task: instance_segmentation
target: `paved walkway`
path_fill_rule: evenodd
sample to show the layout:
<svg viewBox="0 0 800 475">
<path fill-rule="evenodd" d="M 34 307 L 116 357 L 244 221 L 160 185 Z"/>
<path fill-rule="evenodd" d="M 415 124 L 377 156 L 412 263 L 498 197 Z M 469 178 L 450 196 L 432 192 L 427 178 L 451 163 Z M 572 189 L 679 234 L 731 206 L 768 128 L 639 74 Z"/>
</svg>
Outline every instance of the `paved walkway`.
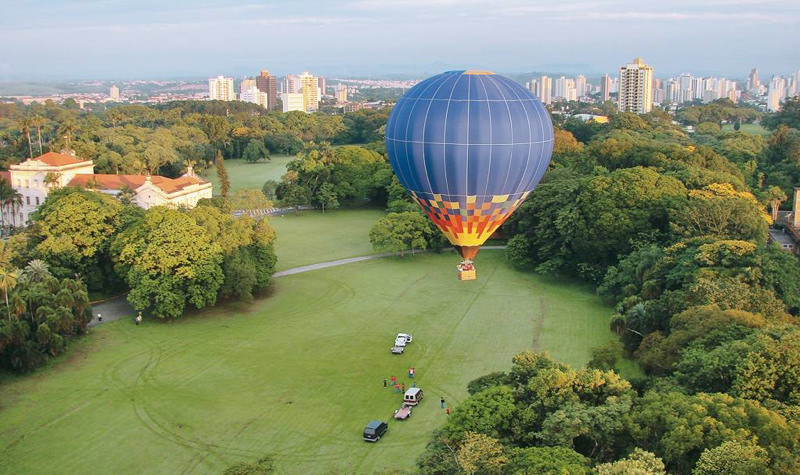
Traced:
<svg viewBox="0 0 800 475">
<path fill-rule="evenodd" d="M 125 296 L 120 296 L 92 306 L 93 318 L 89 324 L 90 327 L 110 321 L 118 320 L 127 317 L 133 317 L 136 313 L 135 309 L 128 303 Z M 383 253 L 342 259 L 297 267 L 277 272 L 273 274 L 273 278 L 278 278 L 291 275 L 364 261 L 393 256 L 399 256 L 401 252 L 385 252 Z M 503 250 L 506 246 L 483 246 L 480 250 Z M 430 251 L 417 251 L 417 253 L 424 253 Z"/>
</svg>

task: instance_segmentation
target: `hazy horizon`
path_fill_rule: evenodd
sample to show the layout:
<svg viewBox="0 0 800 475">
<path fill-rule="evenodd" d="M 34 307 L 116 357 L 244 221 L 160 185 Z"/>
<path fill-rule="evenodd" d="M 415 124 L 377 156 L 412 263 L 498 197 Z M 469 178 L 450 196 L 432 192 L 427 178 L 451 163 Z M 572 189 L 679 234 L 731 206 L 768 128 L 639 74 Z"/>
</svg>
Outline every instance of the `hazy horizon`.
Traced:
<svg viewBox="0 0 800 475">
<path fill-rule="evenodd" d="M 245 1 L 235 6 L 221 6 L 219 2 L 176 0 L 172 2 L 111 0 L 73 1 L 44 0 L 7 6 L 0 25 L 0 82 L 191 78 L 252 75 L 265 68 L 278 75 L 307 71 L 326 76 L 422 76 L 448 69 L 483 68 L 518 74 L 536 71 L 585 75 L 615 74 L 620 66 L 639 56 L 654 68 L 657 78 L 684 73 L 744 78 L 754 66 L 764 76 L 794 72 L 800 67 L 799 46 L 800 4 L 770 0 L 743 0 L 732 5 L 722 0 L 656 2 L 631 0 L 547 2 L 515 0 L 380 0 L 264 2 Z"/>
</svg>

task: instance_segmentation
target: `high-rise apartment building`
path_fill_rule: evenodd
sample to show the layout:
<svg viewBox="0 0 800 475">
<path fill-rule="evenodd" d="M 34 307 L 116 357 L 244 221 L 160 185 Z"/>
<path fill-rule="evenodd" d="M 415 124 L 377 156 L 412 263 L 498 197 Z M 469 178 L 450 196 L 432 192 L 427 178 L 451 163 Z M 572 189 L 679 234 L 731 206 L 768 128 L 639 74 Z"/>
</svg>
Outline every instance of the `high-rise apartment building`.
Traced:
<svg viewBox="0 0 800 475">
<path fill-rule="evenodd" d="M 250 91 L 250 89 L 256 88 L 256 81 L 253 79 L 246 78 L 241 81 L 240 86 L 240 94 Z"/>
<path fill-rule="evenodd" d="M 233 78 L 227 78 L 219 75 L 218 77 L 209 79 L 209 99 L 213 100 L 230 101 L 236 100 L 236 97 L 234 87 L 234 82 Z"/>
<path fill-rule="evenodd" d="M 111 100 L 115 102 L 119 102 L 120 100 L 120 93 L 119 89 L 116 85 L 112 85 L 110 88 L 109 95 Z"/>
<path fill-rule="evenodd" d="M 600 80 L 600 95 L 603 99 L 603 102 L 607 101 L 611 99 L 611 76 L 605 74 Z"/>
<path fill-rule="evenodd" d="M 567 77 L 562 76 L 557 78 L 555 82 L 554 97 L 563 99 L 566 97 L 567 81 Z"/>
<path fill-rule="evenodd" d="M 246 89 L 242 88 L 240 95 L 240 100 L 244 102 L 254 103 L 259 105 L 267 109 L 269 106 L 268 94 L 263 92 L 259 90 L 256 86 L 253 85 Z"/>
<path fill-rule="evenodd" d="M 326 93 L 326 81 L 325 77 L 318 77 L 317 79 L 320 97 L 324 96 Z"/>
<path fill-rule="evenodd" d="M 258 90 L 266 94 L 267 94 L 268 108 L 274 110 L 278 108 L 277 93 L 277 81 L 275 76 L 271 75 L 268 70 L 262 70 L 259 76 L 256 77 L 256 86 Z"/>
<path fill-rule="evenodd" d="M 747 87 L 748 91 L 752 91 L 757 92 L 761 84 L 759 80 L 758 71 L 756 68 L 753 68 L 749 74 L 748 83 Z"/>
<path fill-rule="evenodd" d="M 632 62 L 620 68 L 619 73 L 619 95 L 618 110 L 622 111 L 638 113 L 646 113 L 651 111 L 653 102 L 652 98 L 653 80 L 653 68 L 645 64 L 641 58 L 635 58 Z"/>
<path fill-rule="evenodd" d="M 305 71 L 298 78 L 300 82 L 301 92 L 303 96 L 303 105 L 304 111 L 308 113 L 317 111 L 319 107 L 319 103 L 320 99 L 318 78 Z"/>
<path fill-rule="evenodd" d="M 611 84 L 611 77 L 606 73 L 601 79 L 600 87 L 601 97 L 603 102 L 610 100 Z"/>
<path fill-rule="evenodd" d="M 771 112 L 775 112 L 780 110 L 781 102 L 784 98 L 786 94 L 786 82 L 783 77 L 773 76 L 769 84 L 767 99 L 767 110 Z"/>
<path fill-rule="evenodd" d="M 553 82 L 551 77 L 547 76 L 542 76 L 539 82 L 539 90 L 537 94 L 538 97 L 542 103 L 548 105 L 552 103 L 552 94 Z"/>
<path fill-rule="evenodd" d="M 583 75 L 578 75 L 575 79 L 575 86 L 577 98 L 586 95 L 586 85 L 587 87 L 586 77 Z"/>
<path fill-rule="evenodd" d="M 281 97 L 283 108 L 282 107 L 283 112 L 300 111 L 305 113 L 304 106 L 304 99 L 302 93 L 282 93 Z"/>
<path fill-rule="evenodd" d="M 300 81 L 298 76 L 294 75 L 287 75 L 284 79 L 281 86 L 281 93 L 297 93 L 301 92 L 301 86 Z"/>
<path fill-rule="evenodd" d="M 347 86 L 341 83 L 336 85 L 335 90 L 335 96 L 338 103 L 343 103 L 347 102 Z"/>
</svg>

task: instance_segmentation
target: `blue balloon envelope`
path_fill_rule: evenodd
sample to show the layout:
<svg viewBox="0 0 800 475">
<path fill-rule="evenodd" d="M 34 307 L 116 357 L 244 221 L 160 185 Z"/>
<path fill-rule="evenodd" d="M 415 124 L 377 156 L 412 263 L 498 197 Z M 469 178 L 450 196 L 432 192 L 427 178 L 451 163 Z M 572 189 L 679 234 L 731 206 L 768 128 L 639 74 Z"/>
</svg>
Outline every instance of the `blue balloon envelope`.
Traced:
<svg viewBox="0 0 800 475">
<path fill-rule="evenodd" d="M 386 144 L 391 164 L 401 183 L 430 218 L 465 258 L 472 259 L 480 247 L 525 199 L 538 183 L 547 169 L 553 149 L 553 126 L 548 112 L 535 96 L 515 81 L 486 71 L 450 71 L 426 79 L 409 90 L 396 104 L 386 126 Z"/>
</svg>

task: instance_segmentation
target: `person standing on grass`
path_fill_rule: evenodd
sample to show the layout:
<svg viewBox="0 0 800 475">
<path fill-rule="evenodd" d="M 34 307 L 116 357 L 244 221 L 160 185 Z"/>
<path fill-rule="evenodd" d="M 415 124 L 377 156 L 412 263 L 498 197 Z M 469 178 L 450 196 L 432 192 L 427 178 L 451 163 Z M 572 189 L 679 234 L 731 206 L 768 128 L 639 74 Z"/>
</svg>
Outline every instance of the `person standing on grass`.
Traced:
<svg viewBox="0 0 800 475">
<path fill-rule="evenodd" d="M 450 408 L 446 408 L 446 415 L 449 416 L 450 414 Z"/>
<path fill-rule="evenodd" d="M 445 400 L 442 396 L 440 400 L 440 405 L 443 410 L 445 407 Z"/>
<path fill-rule="evenodd" d="M 388 382 L 386 378 L 384 378 L 383 381 L 383 387 L 386 388 L 387 388 L 388 384 Z"/>
</svg>

